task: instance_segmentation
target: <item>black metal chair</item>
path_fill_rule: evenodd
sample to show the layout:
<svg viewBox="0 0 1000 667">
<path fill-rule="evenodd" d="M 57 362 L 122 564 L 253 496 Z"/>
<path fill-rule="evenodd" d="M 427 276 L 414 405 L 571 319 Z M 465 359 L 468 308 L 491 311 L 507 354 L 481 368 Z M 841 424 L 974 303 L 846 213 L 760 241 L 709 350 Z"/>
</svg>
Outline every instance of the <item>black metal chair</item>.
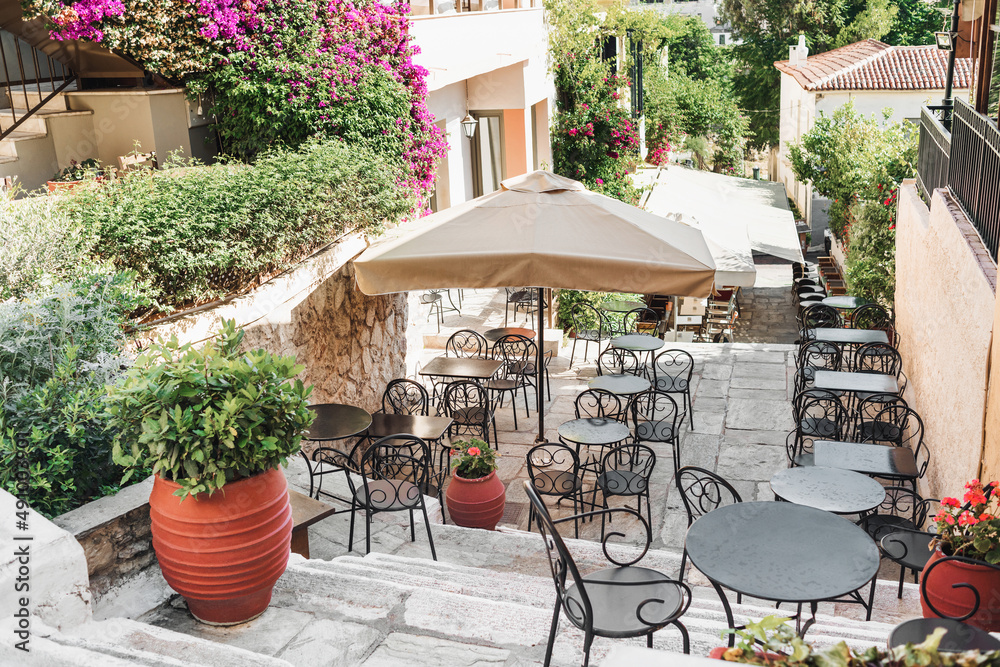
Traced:
<svg viewBox="0 0 1000 667">
<path fill-rule="evenodd" d="M 586 361 L 590 342 L 597 343 L 599 353 L 602 342 L 611 339 L 611 333 L 603 314 L 596 308 L 589 303 L 581 302 L 573 306 L 570 313 L 575 336 L 573 342 L 570 364 L 572 365 L 575 354 L 575 349 L 577 342 L 582 340 L 585 344 L 584 361 Z M 596 322 L 597 329 L 590 328 L 589 321 Z"/>
<path fill-rule="evenodd" d="M 693 410 L 691 392 L 691 383 L 694 365 L 693 357 L 687 351 L 676 349 L 670 349 L 660 352 L 655 358 L 653 364 L 653 386 L 656 390 L 670 394 L 682 394 L 682 410 L 688 414 L 691 426 L 693 429 Z"/>
<path fill-rule="evenodd" d="M 652 442 L 669 444 L 672 450 L 674 470 L 680 469 L 680 442 L 679 431 L 684 419 L 684 412 L 678 408 L 677 403 L 668 393 L 657 390 L 650 390 L 634 396 L 628 406 L 628 415 L 635 443 Z"/>
<path fill-rule="evenodd" d="M 388 414 L 429 416 L 430 397 L 424 386 L 413 380 L 401 378 L 389 382 L 383 394 L 382 401 L 382 412 Z"/>
<path fill-rule="evenodd" d="M 901 404 L 890 404 L 876 414 L 873 420 L 887 425 L 877 433 L 873 433 L 865 442 L 902 447 L 913 453 L 913 468 L 909 470 L 901 468 L 895 473 L 880 473 L 879 477 L 895 481 L 909 481 L 915 492 L 917 480 L 923 478 L 929 464 L 929 454 L 923 440 L 924 430 L 922 420 L 914 410 Z"/>
<path fill-rule="evenodd" d="M 304 448 L 300 453 L 306 462 L 310 480 L 309 496 L 319 500 L 321 495 L 350 504 L 352 500 L 322 490 L 324 479 L 329 476 L 357 474 L 359 467 L 360 446 L 364 439 L 360 439 L 350 449 L 331 446 L 318 446 L 312 452 L 311 459 Z M 346 488 L 351 487 L 349 483 Z"/>
<path fill-rule="evenodd" d="M 461 358 L 487 358 L 489 355 L 489 343 L 482 335 L 472 330 L 465 329 L 454 332 L 449 338 L 445 346 L 445 356 Z"/>
<path fill-rule="evenodd" d="M 537 289 L 530 287 L 517 287 L 515 288 L 507 288 L 507 292 L 505 313 L 505 328 L 508 323 L 509 308 L 512 304 L 514 308 L 514 315 L 516 320 L 518 310 L 523 310 L 528 317 L 536 312 L 538 307 L 538 293 Z"/>
<path fill-rule="evenodd" d="M 897 350 L 887 343 L 866 343 L 858 348 L 853 356 L 852 371 L 866 373 L 877 373 L 891 375 L 898 378 L 902 370 L 902 360 Z"/>
<path fill-rule="evenodd" d="M 681 634 L 684 654 L 690 652 L 690 642 L 687 630 L 680 620 L 692 601 L 690 588 L 682 582 L 676 581 L 657 571 L 635 565 L 645 555 L 651 543 L 650 526 L 638 512 L 624 508 L 603 509 L 554 521 L 529 481 L 524 481 L 524 488 L 537 518 L 536 522 L 548 555 L 556 591 L 556 599 L 544 662 L 545 667 L 551 664 L 554 642 L 559 629 L 559 616 L 562 611 L 572 624 L 584 633 L 583 667 L 588 667 L 591 647 L 595 637 L 624 638 L 645 636 L 647 647 L 652 647 L 653 633 L 669 625 L 677 627 Z M 613 567 L 582 575 L 565 543 L 557 530 L 557 525 L 566 521 L 599 515 L 606 518 L 616 514 L 636 519 L 646 532 L 646 546 L 637 558 L 626 561 L 617 561 L 608 548 L 607 538 L 622 537 L 622 533 L 609 532 L 603 541 L 604 554 Z"/>
<path fill-rule="evenodd" d="M 813 465 L 812 443 L 816 440 L 842 441 L 850 426 L 849 413 L 837 395 L 826 390 L 808 389 L 798 393 L 793 401 L 794 442 L 790 443 L 786 439 L 786 450 L 790 467 Z"/>
<path fill-rule="evenodd" d="M 516 394 L 520 389 L 524 397 L 526 418 L 530 416 L 527 388 L 530 384 L 527 375 L 527 370 L 535 356 L 536 346 L 531 340 L 521 335 L 512 334 L 503 336 L 495 342 L 492 351 L 492 357 L 503 364 L 497 373 L 491 378 L 485 381 L 482 386 L 489 392 L 497 395 L 497 400 L 492 406 L 493 411 L 502 406 L 503 398 L 508 392 L 511 396 L 511 405 L 515 430 L 517 430 Z"/>
<path fill-rule="evenodd" d="M 895 424 L 878 421 L 878 416 L 880 412 L 890 405 L 897 405 L 903 407 L 908 407 L 906 401 L 897 394 L 887 393 L 873 393 L 859 401 L 855 413 L 855 419 L 856 425 L 855 438 L 857 442 L 872 441 L 882 441 L 898 439 L 901 434 L 898 428 Z"/>
<path fill-rule="evenodd" d="M 546 442 L 537 445 L 528 451 L 526 458 L 528 474 L 532 487 L 538 495 L 572 500 L 573 506 L 573 515 L 577 514 L 583 510 L 584 503 L 583 490 L 583 472 L 578 455 L 574 449 L 567 444 Z M 534 507 L 529 506 L 528 530 L 530 531 L 535 515 Z M 579 525 L 577 520 L 574 524 L 574 536 L 579 538 Z"/>
<path fill-rule="evenodd" d="M 885 488 L 886 496 L 882 503 L 869 514 L 861 518 L 860 525 L 880 547 L 881 554 L 900 565 L 900 572 L 898 597 L 901 597 L 906 569 L 913 571 L 915 580 L 918 572 L 922 570 L 931 554 L 927 547 L 935 534 L 922 531 L 929 514 L 931 504 L 939 502 L 935 499 L 923 499 L 911 488 L 899 486 L 889 486 Z"/>
<path fill-rule="evenodd" d="M 450 417 L 453 421 L 448 431 L 449 438 L 458 435 L 472 435 L 480 437 L 486 442 L 490 444 L 489 430 L 492 425 L 494 435 L 492 441 L 494 445 L 498 445 L 495 417 L 487 391 L 482 385 L 469 380 L 460 380 L 448 384 L 445 388 L 439 410 L 442 416 Z"/>
<path fill-rule="evenodd" d="M 621 334 L 640 334 L 656 336 L 660 336 L 661 316 L 654 310 L 647 307 L 641 307 L 628 311 L 623 315 L 621 325 Z"/>
<path fill-rule="evenodd" d="M 442 298 L 440 294 L 428 291 L 422 294 L 419 299 L 421 304 L 429 306 L 427 320 L 429 320 L 431 315 L 435 315 L 437 327 L 437 332 L 440 333 L 440 328 L 443 321 L 443 315 Z"/>
<path fill-rule="evenodd" d="M 716 473 L 699 467 L 685 466 L 675 472 L 675 483 L 677 487 L 688 518 L 688 528 L 697 519 L 705 514 L 722 506 L 742 502 L 741 496 L 731 484 Z M 682 553 L 679 579 L 683 582 L 687 558 L 686 546 Z"/>
<path fill-rule="evenodd" d="M 928 583 L 941 577 L 949 577 L 944 570 L 937 570 L 945 562 L 980 565 L 996 570 L 1000 567 L 985 562 L 959 556 L 946 556 L 925 567 L 920 583 L 920 593 L 923 604 L 938 618 L 911 619 L 896 626 L 891 632 L 888 639 L 889 647 L 895 647 L 920 643 L 937 629 L 942 628 L 947 630 L 937 649 L 942 652 L 961 652 L 975 650 L 985 653 L 1000 650 L 1000 641 L 985 631 L 965 622 L 978 613 L 983 602 L 993 605 L 995 601 L 983 599 L 984 592 L 977 589 L 972 582 L 951 583 L 951 587 L 955 592 L 948 600 L 959 612 L 950 614 L 940 608 L 940 601 L 935 601 L 928 593 Z M 961 612 L 963 608 L 969 611 Z"/>
<path fill-rule="evenodd" d="M 637 501 L 636 511 L 641 515 L 643 496 L 646 500 L 647 518 L 651 526 L 652 522 L 649 488 L 656 461 L 656 454 L 650 447 L 636 443 L 616 446 L 605 453 L 601 460 L 596 483 L 602 494 L 603 509 L 609 509 L 608 499 L 615 496 L 628 497 L 636 497 Z M 603 538 L 606 533 L 603 514 L 601 533 Z"/>
<path fill-rule="evenodd" d="M 836 308 L 821 303 L 819 304 L 811 305 L 804 310 L 799 317 L 801 340 L 808 340 L 807 330 L 814 328 L 839 328 L 843 326 L 843 319 L 840 313 Z"/>
<path fill-rule="evenodd" d="M 579 393 L 574 402 L 575 415 L 577 419 L 588 418 L 606 418 L 624 421 L 625 411 L 620 398 L 614 393 L 601 389 L 589 389 Z"/>
<path fill-rule="evenodd" d="M 598 375 L 607 375 L 622 374 L 641 375 L 643 370 L 636 355 L 632 351 L 619 349 L 608 347 L 599 354 L 596 364 Z"/>
<path fill-rule="evenodd" d="M 364 453 L 358 472 L 360 484 L 349 473 L 347 477 L 353 497 L 348 550 L 352 551 L 356 511 L 364 511 L 366 526 L 366 553 L 370 552 L 372 518 L 378 513 L 405 511 L 409 512 L 411 541 L 415 541 L 414 511 L 418 509 L 422 512 L 433 559 L 437 559 L 423 492 L 429 486 L 431 454 L 430 447 L 420 438 L 407 434 L 399 434 L 380 439 L 369 446 Z"/>
<path fill-rule="evenodd" d="M 885 332 L 892 347 L 898 347 L 895 337 L 895 330 L 894 315 L 880 304 L 870 303 L 861 306 L 853 311 L 850 322 L 853 329 L 880 330 Z"/>
</svg>

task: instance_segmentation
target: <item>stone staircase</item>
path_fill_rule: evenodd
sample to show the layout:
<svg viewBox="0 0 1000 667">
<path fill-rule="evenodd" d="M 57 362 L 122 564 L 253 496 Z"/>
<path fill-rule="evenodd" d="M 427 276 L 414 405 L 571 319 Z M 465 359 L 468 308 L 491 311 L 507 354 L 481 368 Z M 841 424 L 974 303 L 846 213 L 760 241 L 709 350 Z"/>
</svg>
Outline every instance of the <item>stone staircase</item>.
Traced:
<svg viewBox="0 0 1000 667">
<path fill-rule="evenodd" d="M 440 561 L 388 553 L 340 556 L 331 560 L 308 560 L 293 554 L 287 570 L 275 588 L 271 607 L 258 619 L 229 629 L 206 626 L 193 621 L 179 596 L 136 619 L 93 621 L 70 629 L 37 631 L 32 655 L 46 665 L 306 665 L 310 667 L 362 665 L 366 667 L 423 665 L 539 665 L 544 657 L 555 594 L 540 536 L 509 529 L 491 533 L 435 524 L 433 531 Z M 854 647 L 884 646 L 889 631 L 901 617 L 911 616 L 917 588 L 908 583 L 900 613 L 878 607 L 881 622 L 866 622 L 840 614 L 840 605 L 825 604 L 807 638 L 821 646 L 843 640 Z M 683 620 L 691 635 L 691 654 L 703 656 L 720 644 L 726 617 L 716 593 L 693 573 L 693 602 Z M 564 666 L 581 664 L 583 634 L 563 620 L 556 642 L 553 664 Z M 607 566 L 599 543 L 569 539 L 567 543 L 583 573 Z M 641 564 L 674 575 L 679 568 L 680 554 L 671 550 L 652 550 Z M 740 606 L 731 599 L 737 622 L 778 613 L 770 603 L 748 600 Z M 681 651 L 680 634 L 670 626 L 653 636 L 656 650 Z M 642 645 L 642 640 L 597 640 L 592 650 L 592 664 L 599 664 L 612 648 L 623 644 Z M 883 581 L 877 586 L 877 600 L 895 600 L 895 582 Z M 634 553 L 634 546 L 614 546 L 619 556 Z"/>
<path fill-rule="evenodd" d="M 94 115 L 92 110 L 70 110 L 64 93 L 59 93 L 9 134 L 0 141 L 0 164 L 15 162 L 19 159 L 18 144 L 47 138 L 51 129 L 50 122 L 63 118 Z M 0 131 L 6 131 L 51 92 L 53 84 L 41 83 L 41 92 L 33 84 L 27 91 L 20 86 L 4 90 L 0 102 Z M 78 88 L 74 82 L 63 91 L 70 92 Z"/>
</svg>

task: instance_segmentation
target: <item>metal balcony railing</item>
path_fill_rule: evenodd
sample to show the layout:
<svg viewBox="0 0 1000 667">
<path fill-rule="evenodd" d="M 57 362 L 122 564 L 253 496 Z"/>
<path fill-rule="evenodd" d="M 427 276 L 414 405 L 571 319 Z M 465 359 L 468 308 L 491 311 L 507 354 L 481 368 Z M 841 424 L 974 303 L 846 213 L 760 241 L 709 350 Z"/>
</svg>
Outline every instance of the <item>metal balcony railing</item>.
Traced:
<svg viewBox="0 0 1000 667">
<path fill-rule="evenodd" d="M 1000 238 L 1000 131 L 995 123 L 987 117 L 976 112 L 972 106 L 960 99 L 956 99 L 951 130 L 951 148 L 948 169 L 947 184 L 952 193 L 960 203 L 982 237 L 984 243 L 993 260 L 997 261 Z"/>
<path fill-rule="evenodd" d="M 918 190 L 925 201 L 929 203 L 934 189 L 947 187 L 949 160 L 951 149 L 951 134 L 942 121 L 949 116 L 950 107 L 936 106 L 922 106 L 921 111 L 919 134 L 919 144 L 916 179 Z"/>
<path fill-rule="evenodd" d="M 12 133 L 25 121 L 73 83 L 77 76 L 70 68 L 35 48 L 26 41 L 8 31 L 0 30 L 0 84 L 3 88 L 3 95 L 0 99 L 1 139 Z"/>
<path fill-rule="evenodd" d="M 517 9 L 538 8 L 542 7 L 542 0 L 413 0 L 410 4 L 411 16 L 416 17 L 434 15 L 450 15 L 467 13 L 490 12 Z"/>
</svg>

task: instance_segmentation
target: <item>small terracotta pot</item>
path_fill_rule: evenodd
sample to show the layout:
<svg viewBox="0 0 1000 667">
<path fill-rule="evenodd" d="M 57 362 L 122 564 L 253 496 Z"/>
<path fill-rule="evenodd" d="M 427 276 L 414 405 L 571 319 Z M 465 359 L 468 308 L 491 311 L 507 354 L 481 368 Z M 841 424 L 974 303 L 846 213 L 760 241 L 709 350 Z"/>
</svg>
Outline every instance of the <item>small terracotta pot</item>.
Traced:
<svg viewBox="0 0 1000 667">
<path fill-rule="evenodd" d="M 446 503 L 449 515 L 452 521 L 459 526 L 494 530 L 504 513 L 505 497 L 505 487 L 494 471 L 487 476 L 475 479 L 466 479 L 453 474 L 446 492 Z"/>
<path fill-rule="evenodd" d="M 952 585 L 966 583 L 974 586 L 980 597 L 980 606 L 978 612 L 963 622 L 989 632 L 1000 632 L 1000 571 L 987 566 L 957 561 L 948 561 L 934 568 L 930 581 L 926 582 L 925 588 L 927 596 L 938 611 L 950 617 L 960 617 L 968 613 L 975 604 L 975 594 L 963 586 L 955 589 Z M 924 571 L 944 556 L 940 549 L 935 549 L 925 567 Z M 921 595 L 921 605 L 925 619 L 938 617 L 928 607 L 926 602 Z"/>
<path fill-rule="evenodd" d="M 265 611 L 270 601 L 274 584 L 286 568 L 290 550 L 292 519 L 286 480 L 281 469 L 275 469 L 229 483 L 210 496 L 205 492 L 183 500 L 172 494 L 180 487 L 176 483 L 156 477 L 150 499 L 153 546 L 164 577 L 173 589 L 185 597 L 192 615 L 201 622 L 218 625 L 231 625 L 251 620 Z"/>
<path fill-rule="evenodd" d="M 75 181 L 47 181 L 46 184 L 49 193 L 53 193 L 71 190 L 79 185 L 84 181 L 80 180 Z"/>
</svg>

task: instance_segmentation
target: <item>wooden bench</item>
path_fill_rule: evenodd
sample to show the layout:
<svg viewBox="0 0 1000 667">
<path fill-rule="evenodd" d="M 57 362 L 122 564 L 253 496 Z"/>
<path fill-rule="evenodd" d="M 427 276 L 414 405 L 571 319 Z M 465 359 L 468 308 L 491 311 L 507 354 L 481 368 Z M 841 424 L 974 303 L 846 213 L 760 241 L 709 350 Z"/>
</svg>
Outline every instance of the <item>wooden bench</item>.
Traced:
<svg viewBox="0 0 1000 667">
<path fill-rule="evenodd" d="M 334 507 L 291 489 L 288 490 L 292 512 L 293 525 L 291 541 L 291 552 L 310 558 L 308 527 L 313 524 L 336 513 L 338 509 Z"/>
</svg>

